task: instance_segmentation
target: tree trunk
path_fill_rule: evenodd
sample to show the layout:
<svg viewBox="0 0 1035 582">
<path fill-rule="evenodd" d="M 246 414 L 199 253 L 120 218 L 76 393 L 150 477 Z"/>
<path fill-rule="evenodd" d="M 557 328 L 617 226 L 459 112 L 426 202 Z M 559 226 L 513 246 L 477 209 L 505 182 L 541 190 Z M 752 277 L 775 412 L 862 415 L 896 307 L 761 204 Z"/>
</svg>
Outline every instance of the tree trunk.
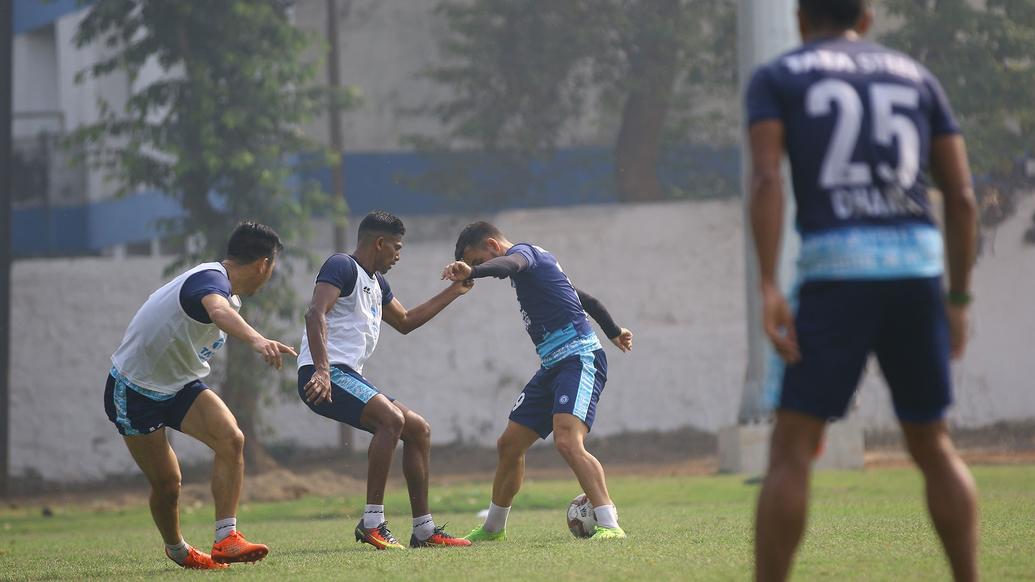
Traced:
<svg viewBox="0 0 1035 582">
<path fill-rule="evenodd" d="M 279 464 L 268 452 L 258 437 L 257 431 L 261 415 L 259 408 L 261 389 L 258 382 L 276 382 L 276 377 L 271 378 L 271 371 L 246 343 L 232 339 L 228 342 L 227 375 L 222 391 L 223 398 L 237 420 L 239 426 L 245 436 L 245 461 L 247 470 L 252 473 L 259 473 L 279 468 Z"/>
<path fill-rule="evenodd" d="M 623 110 L 621 125 L 615 147 L 615 180 L 619 199 L 624 202 L 658 200 L 664 196 L 657 172 L 663 128 L 669 107 L 677 70 L 679 48 L 676 35 L 671 28 L 678 20 L 680 0 L 652 0 L 640 3 L 640 24 L 629 49 L 629 68 L 630 88 Z"/>
</svg>

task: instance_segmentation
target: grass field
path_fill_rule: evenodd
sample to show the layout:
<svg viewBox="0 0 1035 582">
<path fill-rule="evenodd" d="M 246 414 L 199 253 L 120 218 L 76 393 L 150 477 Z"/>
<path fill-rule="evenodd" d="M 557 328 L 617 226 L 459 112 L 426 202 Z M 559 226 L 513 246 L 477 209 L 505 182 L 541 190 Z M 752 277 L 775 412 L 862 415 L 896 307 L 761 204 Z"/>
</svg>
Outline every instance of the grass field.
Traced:
<svg viewBox="0 0 1035 582">
<path fill-rule="evenodd" d="M 734 476 L 613 478 L 610 485 L 629 539 L 608 544 L 574 539 L 563 524 L 566 504 L 578 491 L 575 481 L 528 481 L 511 514 L 508 542 L 446 550 L 438 549 L 379 552 L 353 541 L 352 533 L 363 498 L 307 498 L 290 502 L 253 504 L 242 507 L 239 517 L 244 533 L 271 546 L 271 555 L 258 565 L 238 565 L 221 574 L 180 571 L 162 555 L 160 540 L 145 506 L 103 513 L 58 507 L 53 517 L 41 518 L 39 509 L 0 509 L 0 579 L 173 579 L 216 575 L 275 580 L 316 579 L 400 580 L 745 580 L 750 577 L 752 511 L 757 488 Z M 919 476 L 909 469 L 883 469 L 864 472 L 822 473 L 816 476 L 808 535 L 794 574 L 801 580 L 946 580 L 949 576 L 937 540 L 924 512 Z M 981 494 L 982 526 L 981 567 L 985 580 L 1035 580 L 1035 466 L 975 467 Z M 489 483 L 470 483 L 432 489 L 436 522 L 448 521 L 450 531 L 461 535 L 480 522 L 474 514 L 488 503 Z M 183 511 L 185 538 L 203 548 L 211 539 L 211 505 Z M 399 539 L 409 539 L 409 518 L 404 490 L 392 490 L 386 503 L 390 523 Z"/>
</svg>

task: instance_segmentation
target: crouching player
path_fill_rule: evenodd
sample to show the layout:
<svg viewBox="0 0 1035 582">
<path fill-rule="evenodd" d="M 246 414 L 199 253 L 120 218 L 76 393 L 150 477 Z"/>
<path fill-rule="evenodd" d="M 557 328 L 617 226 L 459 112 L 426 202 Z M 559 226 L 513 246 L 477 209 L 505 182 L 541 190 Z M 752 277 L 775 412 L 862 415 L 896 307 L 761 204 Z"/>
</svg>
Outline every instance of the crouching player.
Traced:
<svg viewBox="0 0 1035 582">
<path fill-rule="evenodd" d="M 336 254 L 327 259 L 317 276 L 313 296 L 305 317 L 306 324 L 299 356 L 298 395 L 319 415 L 373 433 L 368 452 L 367 505 L 355 531 L 356 540 L 367 543 L 380 550 L 404 548 L 390 532 L 385 518 L 383 500 L 389 470 L 399 440 L 403 440 L 403 468 L 409 491 L 413 520 L 410 547 L 449 546 L 470 546 L 470 541 L 450 536 L 434 522 L 428 504 L 428 489 L 430 454 L 430 427 L 426 420 L 414 411 L 381 393 L 362 374 L 364 364 L 374 351 L 379 337 L 382 319 L 404 335 L 423 325 L 470 288 L 470 283 L 454 283 L 421 305 L 407 311 L 395 296 L 383 275 L 399 260 L 406 228 L 400 219 L 380 210 L 365 216 L 359 227 L 357 250 L 352 255 Z"/>
<path fill-rule="evenodd" d="M 282 368 L 281 354 L 297 355 L 291 347 L 263 337 L 240 316 L 240 296 L 254 295 L 270 278 L 282 245 L 277 234 L 269 226 L 248 222 L 240 224 L 230 237 L 225 260 L 201 264 L 185 272 L 152 294 L 134 316 L 119 347 L 114 354 L 103 400 L 108 417 L 115 424 L 131 454 L 151 484 L 150 507 L 153 519 L 163 538 L 167 556 L 182 567 L 192 569 L 220 569 L 230 562 L 253 562 L 263 559 L 269 551 L 266 545 L 248 542 L 236 529 L 236 512 L 244 475 L 244 437 L 227 405 L 201 381 L 211 372 L 208 361 L 225 343 L 227 334 L 248 343 L 271 367 Z M 178 504 L 181 476 L 177 458 L 166 437 L 166 426 L 192 436 L 214 450 L 212 489 L 215 505 L 215 540 L 210 556 L 185 543 L 179 527 Z"/>
</svg>

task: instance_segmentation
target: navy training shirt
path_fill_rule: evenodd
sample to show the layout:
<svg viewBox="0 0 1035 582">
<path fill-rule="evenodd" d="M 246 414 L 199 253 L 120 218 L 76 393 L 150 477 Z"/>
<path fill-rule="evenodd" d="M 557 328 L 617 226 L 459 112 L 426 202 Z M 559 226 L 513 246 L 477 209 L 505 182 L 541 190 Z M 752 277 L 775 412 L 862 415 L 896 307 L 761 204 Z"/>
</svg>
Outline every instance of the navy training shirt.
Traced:
<svg viewBox="0 0 1035 582">
<path fill-rule="evenodd" d="M 528 267 L 510 278 L 515 289 L 526 329 L 534 344 L 539 348 L 550 335 L 571 328 L 573 334 L 569 339 L 594 333 L 573 286 L 553 255 L 540 247 L 520 242 L 509 249 L 507 255 L 519 254 L 526 259 Z"/>
<path fill-rule="evenodd" d="M 814 41 L 783 55 L 756 70 L 747 89 L 746 103 L 749 126 L 764 120 L 782 120 L 797 206 L 797 227 L 803 235 L 850 226 L 877 226 L 911 224 L 933 224 L 927 193 L 927 170 L 932 137 L 960 132 L 942 87 L 932 74 L 908 56 L 869 42 L 839 38 Z"/>
<path fill-rule="evenodd" d="M 353 256 L 342 253 L 336 253 L 327 259 L 321 267 L 316 279 L 317 283 L 322 282 L 330 284 L 340 289 L 339 297 L 347 297 L 353 292 L 357 281 L 359 264 Z M 394 296 L 386 279 L 381 273 L 374 273 L 382 291 L 382 306 L 386 305 L 391 302 Z"/>
<path fill-rule="evenodd" d="M 230 299 L 231 293 L 231 284 L 229 278 L 219 270 L 212 269 L 200 271 L 188 277 L 180 288 L 179 297 L 180 304 L 185 313 L 192 319 L 204 324 L 209 324 L 213 323 L 207 311 L 202 304 L 202 298 L 212 294 L 218 294 Z"/>
</svg>

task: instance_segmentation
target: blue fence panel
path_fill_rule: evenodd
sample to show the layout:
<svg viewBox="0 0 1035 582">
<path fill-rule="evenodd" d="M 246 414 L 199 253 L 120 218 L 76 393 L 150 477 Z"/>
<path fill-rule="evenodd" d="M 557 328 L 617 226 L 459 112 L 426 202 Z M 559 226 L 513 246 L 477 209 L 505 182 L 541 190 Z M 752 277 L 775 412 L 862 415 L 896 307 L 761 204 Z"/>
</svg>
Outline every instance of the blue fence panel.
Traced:
<svg viewBox="0 0 1035 582">
<path fill-rule="evenodd" d="M 352 215 L 361 216 L 376 208 L 403 215 L 489 212 L 504 209 L 612 203 L 618 200 L 614 187 L 612 154 L 610 148 L 567 148 L 556 153 L 552 159 L 514 163 L 503 157 L 477 152 L 433 154 L 404 152 L 347 154 L 344 167 L 346 194 Z M 184 216 L 177 201 L 153 191 L 83 206 L 46 210 L 39 208 L 15 210 L 13 217 L 13 248 L 15 256 L 63 255 L 90 254 L 114 245 L 146 241 L 163 236 L 159 229 L 160 220 Z M 681 146 L 665 149 L 657 174 L 671 197 L 706 197 L 735 194 L 739 189 L 739 151 L 735 148 L 712 148 L 700 146 Z M 316 179 L 327 192 L 332 188 L 329 168 L 305 172 L 292 179 L 292 186 L 300 180 Z M 217 196 L 213 201 L 219 208 Z"/>
<path fill-rule="evenodd" d="M 13 31 L 15 35 L 32 31 L 47 25 L 67 14 L 83 9 L 76 0 L 14 0 L 13 9 Z"/>
</svg>

